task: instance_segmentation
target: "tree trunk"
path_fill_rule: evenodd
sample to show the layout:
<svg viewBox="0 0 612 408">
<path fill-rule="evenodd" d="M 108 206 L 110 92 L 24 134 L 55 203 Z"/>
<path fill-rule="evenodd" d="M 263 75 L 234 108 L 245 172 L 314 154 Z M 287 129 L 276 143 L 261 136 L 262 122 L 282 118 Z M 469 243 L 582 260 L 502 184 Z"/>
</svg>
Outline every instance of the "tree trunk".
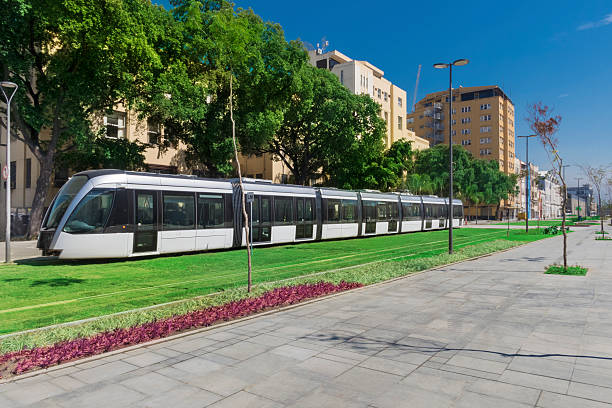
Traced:
<svg viewBox="0 0 612 408">
<path fill-rule="evenodd" d="M 30 215 L 27 238 L 31 239 L 35 238 L 38 234 L 44 216 L 45 202 L 51 183 L 51 177 L 53 173 L 54 161 L 54 152 L 49 150 L 39 161 L 40 169 L 40 173 L 37 179 L 35 193 L 32 204 L 32 209 Z"/>
</svg>

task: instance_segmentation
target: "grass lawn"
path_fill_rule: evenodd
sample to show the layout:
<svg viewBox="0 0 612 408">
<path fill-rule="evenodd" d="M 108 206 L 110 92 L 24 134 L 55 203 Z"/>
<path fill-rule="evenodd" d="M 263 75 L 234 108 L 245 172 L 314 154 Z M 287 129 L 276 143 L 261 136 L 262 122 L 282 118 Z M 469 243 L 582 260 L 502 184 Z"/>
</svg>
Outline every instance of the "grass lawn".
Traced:
<svg viewBox="0 0 612 408">
<path fill-rule="evenodd" d="M 539 223 L 540 227 L 555 226 L 553 225 L 561 226 L 562 222 L 561 220 L 540 220 Z M 515 225 L 525 226 L 525 221 L 515 221 L 510 223 L 510 225 L 517 226 Z M 538 221 L 536 220 L 529 220 L 529 227 L 538 227 Z M 566 221 L 566 226 L 571 226 L 575 225 L 573 221 Z M 493 224 L 496 225 L 509 225 L 506 221 Z"/>
<path fill-rule="evenodd" d="M 123 261 L 83 262 L 65 262 L 54 260 L 32 261 L 0 266 L 0 334 L 8 333 L 113 313 L 212 293 L 246 285 L 246 255 L 244 250 L 226 251 Z M 448 230 L 432 232 L 405 234 L 368 238 L 260 248 L 255 248 L 253 260 L 253 283 L 276 281 L 293 277 L 378 261 L 403 261 L 418 258 L 437 257 L 447 251 Z M 489 230 L 462 228 L 455 231 L 455 244 L 457 248 L 506 239 L 506 230 Z M 547 237 L 534 230 L 528 235 L 519 230 L 511 230 L 509 241 L 531 241 Z"/>
</svg>

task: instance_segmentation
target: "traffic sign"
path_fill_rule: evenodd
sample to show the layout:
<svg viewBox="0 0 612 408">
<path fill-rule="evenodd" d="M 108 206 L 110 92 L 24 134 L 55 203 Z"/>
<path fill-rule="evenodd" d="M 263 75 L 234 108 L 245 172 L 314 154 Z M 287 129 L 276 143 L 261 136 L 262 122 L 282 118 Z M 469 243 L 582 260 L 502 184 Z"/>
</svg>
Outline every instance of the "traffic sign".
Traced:
<svg viewBox="0 0 612 408">
<path fill-rule="evenodd" d="M 252 192 L 247 192 L 246 195 L 246 202 L 248 203 L 252 203 L 254 200 L 254 193 Z"/>
<path fill-rule="evenodd" d="M 2 169 L 2 177 L 4 181 L 8 180 L 8 169 L 7 165 L 4 165 Z"/>
</svg>

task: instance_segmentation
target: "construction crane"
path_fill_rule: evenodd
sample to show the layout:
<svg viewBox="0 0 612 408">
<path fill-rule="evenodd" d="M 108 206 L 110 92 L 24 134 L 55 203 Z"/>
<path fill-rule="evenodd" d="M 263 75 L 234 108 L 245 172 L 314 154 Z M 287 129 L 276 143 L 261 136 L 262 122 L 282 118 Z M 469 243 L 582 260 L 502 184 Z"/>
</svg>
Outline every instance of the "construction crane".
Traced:
<svg viewBox="0 0 612 408">
<path fill-rule="evenodd" d="M 414 93 L 413 102 L 412 107 L 413 105 L 413 112 L 415 112 L 416 108 L 416 103 L 418 88 L 420 78 L 420 74 L 422 65 L 420 64 L 419 63 L 418 70 L 416 80 L 415 88 Z"/>
</svg>

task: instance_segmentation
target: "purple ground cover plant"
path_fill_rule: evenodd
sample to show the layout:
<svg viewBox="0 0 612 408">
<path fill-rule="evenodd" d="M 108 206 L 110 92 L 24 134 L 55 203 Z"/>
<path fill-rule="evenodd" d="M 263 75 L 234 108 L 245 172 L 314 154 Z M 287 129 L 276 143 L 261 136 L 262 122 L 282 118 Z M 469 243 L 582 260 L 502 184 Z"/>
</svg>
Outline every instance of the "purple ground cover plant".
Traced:
<svg viewBox="0 0 612 408">
<path fill-rule="evenodd" d="M 363 286 L 361 283 L 343 281 L 337 284 L 322 282 L 276 288 L 257 297 L 243 299 L 225 304 L 187 313 L 129 328 L 124 328 L 100 333 L 91 337 L 75 339 L 54 344 L 54 345 L 29 349 L 8 353 L 0 356 L 0 378 L 8 374 L 17 375 L 35 369 L 48 367 L 81 358 L 96 355 L 132 345 L 138 344 L 165 337 L 186 330 L 209 326 L 215 323 L 239 318 L 269 309 L 293 304 L 306 300 L 329 294 L 348 290 Z"/>
</svg>

